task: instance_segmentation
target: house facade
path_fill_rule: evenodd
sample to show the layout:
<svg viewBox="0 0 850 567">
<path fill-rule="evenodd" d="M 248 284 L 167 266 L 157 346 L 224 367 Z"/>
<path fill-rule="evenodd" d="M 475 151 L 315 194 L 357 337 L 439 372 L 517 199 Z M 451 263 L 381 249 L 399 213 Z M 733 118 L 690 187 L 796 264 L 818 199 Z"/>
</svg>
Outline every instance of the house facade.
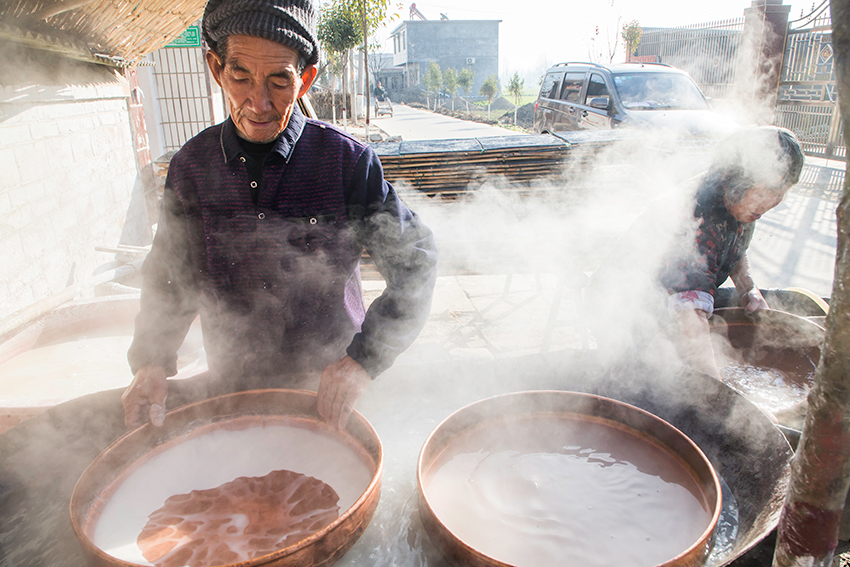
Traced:
<svg viewBox="0 0 850 567">
<path fill-rule="evenodd" d="M 468 94 L 477 95 L 480 88 L 489 75 L 499 76 L 499 28 L 500 20 L 410 20 L 403 22 L 392 31 L 391 38 L 393 49 L 393 64 L 402 70 L 404 88 L 414 88 L 419 86 L 432 61 L 438 63 L 442 72 L 451 67 L 458 71 L 464 68 L 470 69 L 474 74 L 471 88 Z"/>
</svg>

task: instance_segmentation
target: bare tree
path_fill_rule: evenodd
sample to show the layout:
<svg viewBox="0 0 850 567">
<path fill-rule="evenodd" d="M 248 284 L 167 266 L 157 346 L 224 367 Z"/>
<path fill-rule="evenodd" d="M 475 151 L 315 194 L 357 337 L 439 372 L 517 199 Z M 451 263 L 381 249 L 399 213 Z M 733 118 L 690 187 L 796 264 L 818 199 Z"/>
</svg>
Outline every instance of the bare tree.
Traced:
<svg viewBox="0 0 850 567">
<path fill-rule="evenodd" d="M 380 73 L 389 67 L 389 62 L 387 58 L 382 56 L 382 54 L 377 52 L 375 43 L 372 46 L 372 53 L 370 53 L 368 60 L 368 68 L 374 82 L 378 82 Z"/>
</svg>

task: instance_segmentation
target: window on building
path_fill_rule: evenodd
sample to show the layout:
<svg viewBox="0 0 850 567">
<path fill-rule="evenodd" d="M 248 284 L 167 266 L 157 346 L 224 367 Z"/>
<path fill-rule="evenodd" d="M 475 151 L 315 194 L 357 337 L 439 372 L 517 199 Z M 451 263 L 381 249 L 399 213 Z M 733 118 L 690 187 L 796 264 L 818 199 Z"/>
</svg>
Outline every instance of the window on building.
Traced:
<svg viewBox="0 0 850 567">
<path fill-rule="evenodd" d="M 579 73 L 567 73 L 564 79 L 560 98 L 567 101 L 579 102 L 581 89 L 585 76 L 584 71 Z"/>
</svg>

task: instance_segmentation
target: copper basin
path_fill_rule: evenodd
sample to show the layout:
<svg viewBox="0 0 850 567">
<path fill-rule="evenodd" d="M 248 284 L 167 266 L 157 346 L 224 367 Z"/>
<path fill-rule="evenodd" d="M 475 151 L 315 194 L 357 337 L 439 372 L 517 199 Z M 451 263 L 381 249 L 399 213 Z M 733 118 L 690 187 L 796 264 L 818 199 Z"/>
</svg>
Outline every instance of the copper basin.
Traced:
<svg viewBox="0 0 850 567">
<path fill-rule="evenodd" d="M 780 424 L 800 429 L 805 411 L 805 400 L 812 385 L 825 332 L 821 326 L 805 318 L 778 310 L 760 310 L 749 316 L 741 308 L 716 309 L 710 323 L 715 354 L 723 381 L 761 409 L 775 416 Z"/>
<path fill-rule="evenodd" d="M 562 565 L 588 565 L 588 555 L 599 561 L 596 549 L 625 547 L 630 538 L 648 538 L 654 528 L 668 536 L 669 532 L 656 526 L 689 522 L 687 540 L 677 542 L 672 553 L 669 542 L 635 560 L 635 565 L 694 566 L 703 564 L 711 552 L 722 503 L 720 483 L 712 465 L 697 445 L 672 425 L 637 407 L 596 395 L 561 391 L 529 391 L 496 396 L 468 405 L 448 417 L 432 432 L 421 450 L 417 471 L 422 522 L 432 542 L 452 564 L 479 567 L 549 564 L 551 559 L 538 559 L 549 555 Z M 691 500 L 694 521 L 672 514 L 665 520 L 646 511 L 669 505 L 651 491 L 635 492 L 630 480 L 597 480 L 599 475 L 632 468 L 655 483 L 663 479 L 664 490 L 678 490 L 671 500 Z M 584 530 L 605 535 L 606 541 L 590 550 L 576 531 Z M 558 540 L 556 547 L 538 554 L 536 539 L 539 527 L 548 532 L 542 541 Z M 502 519 L 492 520 L 504 511 L 508 528 L 501 536 L 489 529 Z M 595 487 L 616 482 L 617 487 L 604 496 Z M 550 491 L 558 485 L 574 485 L 566 492 Z M 551 469 L 538 475 L 544 460 Z M 572 464 L 586 458 L 582 471 Z M 484 497 L 486 486 L 499 487 Z M 629 506 L 625 521 L 618 511 Z M 549 502 L 557 502 L 558 512 L 552 512 Z M 481 470 L 498 471 L 488 478 Z M 645 559 L 660 554 L 664 557 L 658 561 Z M 592 501 L 599 511 L 585 505 Z M 456 476 L 444 470 L 461 471 Z"/>
<path fill-rule="evenodd" d="M 135 522 L 163 506 L 164 498 L 154 496 L 165 491 L 165 495 L 186 494 L 189 490 L 171 490 L 180 483 L 207 482 L 192 479 L 232 473 L 229 469 L 240 470 L 267 466 L 265 460 L 286 459 L 310 463 L 305 470 L 291 470 L 326 482 L 339 493 L 339 515 L 322 529 L 275 551 L 249 559 L 221 565 L 299 567 L 326 566 L 334 563 L 356 542 L 372 518 L 379 500 L 383 462 L 382 446 L 376 432 L 364 417 L 354 411 L 345 430 L 336 430 L 321 420 L 317 412 L 315 392 L 296 390 L 262 390 L 230 394 L 179 407 L 167 414 L 163 427 L 155 428 L 149 424 L 129 432 L 107 448 L 84 471 L 73 490 L 70 503 L 71 524 L 89 565 L 101 567 L 148 565 L 136 542 Z M 115 549 L 131 549 L 129 558 L 123 553 L 107 553 L 98 546 L 100 530 L 110 530 L 124 511 L 128 511 L 126 534 Z M 191 457 L 180 457 L 178 467 L 155 465 L 178 457 L 180 450 Z M 287 432 L 294 438 L 311 440 L 309 444 L 293 445 Z M 222 440 L 231 439 L 235 432 L 237 445 L 225 445 Z M 280 449 L 288 443 L 291 448 L 306 447 L 306 451 Z M 251 440 L 253 436 L 257 443 L 249 448 L 243 439 Z M 320 475 L 310 471 L 309 466 L 325 472 Z M 248 473 L 238 473 L 227 480 L 242 476 L 252 476 Z M 135 491 L 134 500 L 122 499 Z M 284 425 L 285 429 L 273 429 L 273 425 Z M 165 474 L 155 475 L 156 466 Z M 125 501 L 137 504 L 124 506 Z"/>
<path fill-rule="evenodd" d="M 134 320 L 139 311 L 139 294 L 101 297 L 70 302 L 60 306 L 41 317 L 14 330 L 0 341 L 0 433 L 58 404 L 95 392 L 125 387 L 132 378 L 125 356 L 133 337 Z M 195 321 L 179 353 L 177 380 L 194 376 L 207 369 L 199 321 Z"/>
</svg>

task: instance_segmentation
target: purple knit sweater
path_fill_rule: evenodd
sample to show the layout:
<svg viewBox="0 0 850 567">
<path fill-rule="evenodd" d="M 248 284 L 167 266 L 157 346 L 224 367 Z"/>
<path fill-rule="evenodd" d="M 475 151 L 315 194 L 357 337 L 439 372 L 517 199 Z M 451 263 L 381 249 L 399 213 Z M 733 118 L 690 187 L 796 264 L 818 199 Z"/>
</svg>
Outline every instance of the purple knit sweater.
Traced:
<svg viewBox="0 0 850 567">
<path fill-rule="evenodd" d="M 168 375 L 176 374 L 177 352 L 195 316 L 200 312 L 209 367 L 223 377 L 264 376 L 318 370 L 348 353 L 374 377 L 390 366 L 398 354 L 412 343 L 427 319 L 436 273 L 436 249 L 431 231 L 401 202 L 392 186 L 385 181 L 379 160 L 369 147 L 322 122 L 307 119 L 296 110 L 265 162 L 256 205 L 251 196 L 251 177 L 232 120 L 207 129 L 185 144 L 171 159 L 156 237 L 143 269 L 141 308 L 128 358 L 133 372 L 146 365 L 164 366 Z M 365 312 L 358 263 L 365 248 L 388 283 L 385 292 Z"/>
</svg>

